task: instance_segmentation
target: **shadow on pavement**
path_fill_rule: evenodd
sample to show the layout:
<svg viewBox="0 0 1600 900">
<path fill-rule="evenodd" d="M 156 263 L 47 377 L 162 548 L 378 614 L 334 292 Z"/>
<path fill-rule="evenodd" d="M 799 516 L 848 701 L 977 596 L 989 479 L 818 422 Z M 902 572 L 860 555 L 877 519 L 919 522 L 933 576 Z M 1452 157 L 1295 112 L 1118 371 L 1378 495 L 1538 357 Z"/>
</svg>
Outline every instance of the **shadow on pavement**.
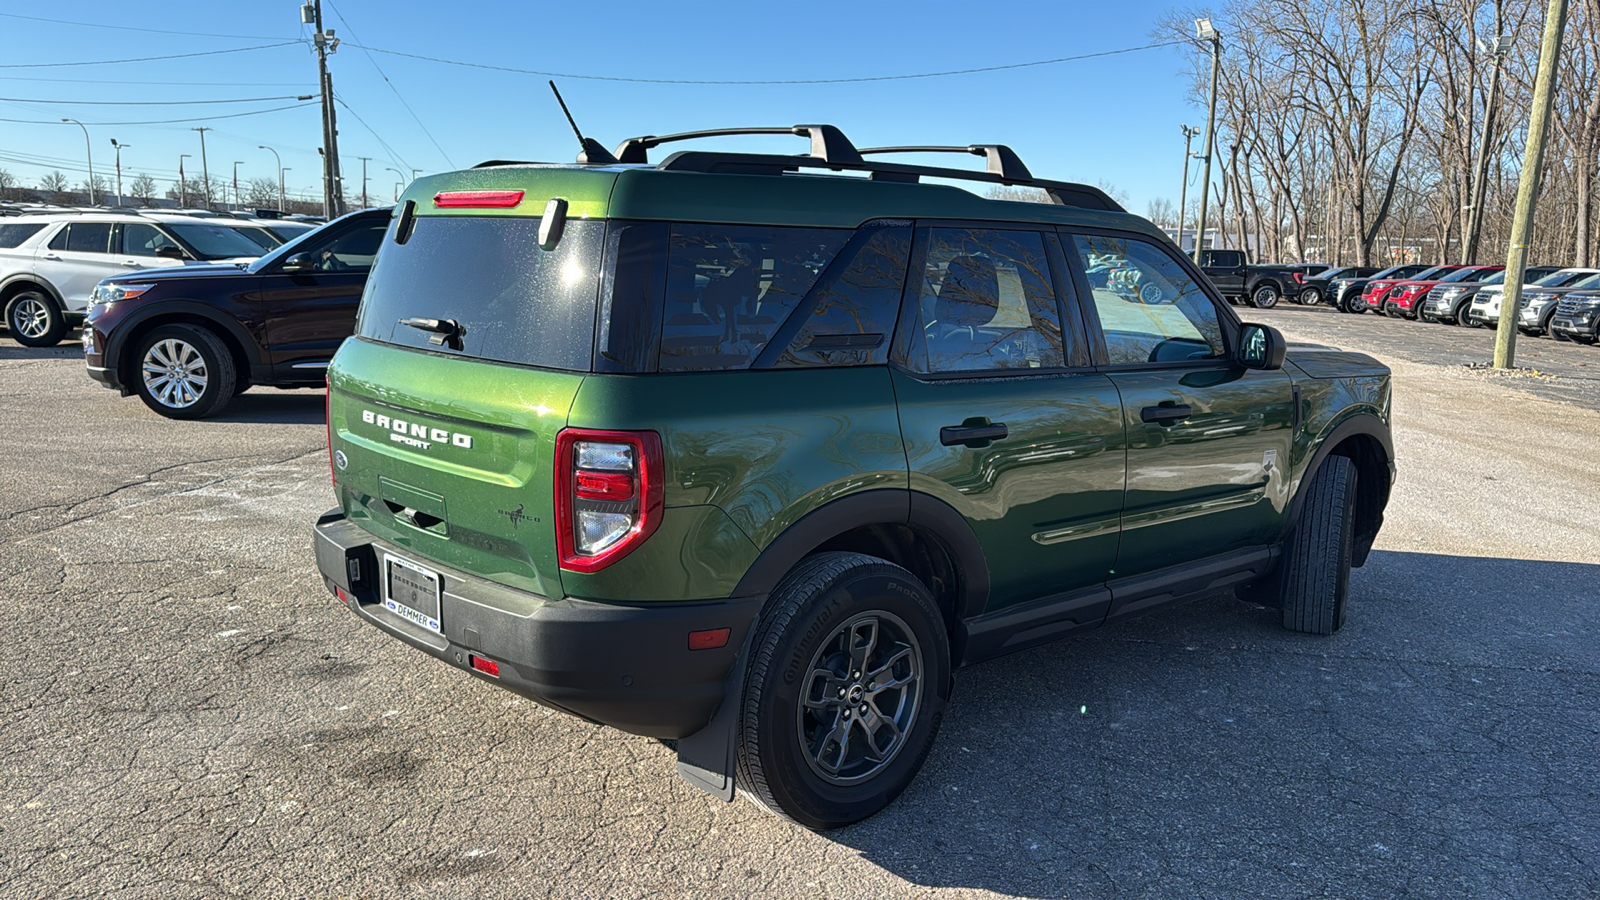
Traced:
<svg viewBox="0 0 1600 900">
<path fill-rule="evenodd" d="M 324 392 L 307 390 L 279 391 L 269 388 L 257 388 L 234 398 L 222 412 L 205 420 L 209 422 L 259 424 L 321 424 L 327 421 Z"/>
<path fill-rule="evenodd" d="M 1600 894 L 1600 769 L 1593 762 L 1600 745 L 1600 656 L 1591 638 L 1600 628 L 1600 565 L 1379 552 L 1354 576 L 1349 623 L 1331 639 L 1281 630 L 1278 613 L 1219 597 L 964 670 L 935 748 L 919 778 L 895 804 L 874 819 L 827 835 L 917 885 L 989 890 L 1008 896 L 1459 895 L 1555 896 Z"/>
</svg>

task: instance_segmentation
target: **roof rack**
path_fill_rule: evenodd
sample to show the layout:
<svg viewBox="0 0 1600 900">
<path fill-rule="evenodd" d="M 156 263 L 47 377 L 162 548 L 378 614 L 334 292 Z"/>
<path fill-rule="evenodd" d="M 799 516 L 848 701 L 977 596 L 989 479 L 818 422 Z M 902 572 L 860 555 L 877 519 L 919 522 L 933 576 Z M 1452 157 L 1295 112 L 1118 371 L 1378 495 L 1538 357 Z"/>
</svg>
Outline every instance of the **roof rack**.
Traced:
<svg viewBox="0 0 1600 900">
<path fill-rule="evenodd" d="M 909 146 L 866 148 L 859 151 L 862 155 L 896 153 L 914 153 L 937 152 L 964 153 L 985 157 L 988 172 L 1012 181 L 1032 181 L 1033 176 L 1014 151 L 1006 145 L 993 144 L 962 146 Z"/>
<path fill-rule="evenodd" d="M 614 155 L 620 164 L 643 164 L 648 162 L 647 151 L 664 143 L 721 136 L 789 134 L 811 138 L 811 157 L 831 163 L 862 163 L 861 154 L 837 127 L 830 125 L 798 125 L 790 127 L 752 127 L 702 130 L 661 136 L 650 135 L 625 139 L 617 148 Z"/>
</svg>

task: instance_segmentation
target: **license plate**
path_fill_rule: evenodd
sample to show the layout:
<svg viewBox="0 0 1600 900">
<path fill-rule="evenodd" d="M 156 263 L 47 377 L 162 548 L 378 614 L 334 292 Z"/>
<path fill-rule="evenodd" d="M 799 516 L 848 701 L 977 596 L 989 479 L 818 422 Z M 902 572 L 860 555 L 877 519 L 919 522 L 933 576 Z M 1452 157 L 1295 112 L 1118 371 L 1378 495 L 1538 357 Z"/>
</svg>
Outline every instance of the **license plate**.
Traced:
<svg viewBox="0 0 1600 900">
<path fill-rule="evenodd" d="M 441 579 L 437 573 L 402 558 L 385 555 L 384 560 L 383 604 L 386 609 L 407 620 L 437 633 L 441 631 L 440 618 Z"/>
</svg>

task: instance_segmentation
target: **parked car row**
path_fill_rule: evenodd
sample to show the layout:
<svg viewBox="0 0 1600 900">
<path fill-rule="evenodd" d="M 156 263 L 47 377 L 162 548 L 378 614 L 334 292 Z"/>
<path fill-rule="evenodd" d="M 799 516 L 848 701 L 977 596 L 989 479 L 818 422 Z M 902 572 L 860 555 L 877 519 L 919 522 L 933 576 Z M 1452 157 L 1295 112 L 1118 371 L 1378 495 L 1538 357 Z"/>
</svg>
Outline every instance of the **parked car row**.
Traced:
<svg viewBox="0 0 1600 900">
<path fill-rule="evenodd" d="M 1506 274 L 1502 266 L 1444 265 L 1440 266 L 1404 265 L 1362 276 L 1332 278 L 1326 292 L 1339 312 L 1358 314 L 1371 311 L 1398 318 L 1482 328 L 1499 323 Z M 1594 344 L 1600 324 L 1600 268 L 1530 266 L 1526 268 L 1516 323 L 1521 332 Z"/>
</svg>

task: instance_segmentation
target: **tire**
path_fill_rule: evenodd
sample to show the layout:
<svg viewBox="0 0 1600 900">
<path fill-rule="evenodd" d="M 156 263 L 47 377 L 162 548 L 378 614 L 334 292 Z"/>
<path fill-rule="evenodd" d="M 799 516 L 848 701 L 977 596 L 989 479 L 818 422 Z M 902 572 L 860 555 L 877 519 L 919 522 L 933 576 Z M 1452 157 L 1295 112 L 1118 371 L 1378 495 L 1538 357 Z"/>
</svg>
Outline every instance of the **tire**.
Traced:
<svg viewBox="0 0 1600 900">
<path fill-rule="evenodd" d="M 1470 317 L 1470 299 L 1460 305 L 1456 310 L 1453 317 L 1453 321 L 1459 326 L 1464 327 L 1471 327 L 1469 323 Z"/>
<path fill-rule="evenodd" d="M 1350 314 L 1362 314 L 1367 311 L 1363 303 L 1359 292 L 1351 291 L 1346 296 L 1341 305 L 1342 310 Z"/>
<path fill-rule="evenodd" d="M 1250 298 L 1251 305 L 1258 309 L 1268 309 L 1276 306 L 1282 294 L 1276 285 L 1268 283 L 1259 285 L 1253 289 Z"/>
<path fill-rule="evenodd" d="M 1556 341 L 1566 341 L 1569 337 L 1564 334 L 1554 332 L 1553 329 L 1548 329 L 1547 333 L 1550 338 Z"/>
<path fill-rule="evenodd" d="M 757 628 L 746 678 L 737 743 L 736 781 L 748 796 L 779 815 L 812 829 L 829 829 L 858 822 L 882 810 L 910 784 L 932 747 L 950 692 L 950 650 L 942 616 L 927 588 L 902 567 L 858 553 L 826 552 L 805 558 L 779 583 Z M 904 686 L 867 688 L 873 675 L 893 677 Z M 871 633 L 871 644 L 854 654 L 845 650 Z M 881 715 L 893 705 L 894 716 Z"/>
<path fill-rule="evenodd" d="M 1292 631 L 1323 635 L 1333 634 L 1345 623 L 1352 553 L 1357 472 L 1353 461 L 1344 456 L 1329 456 L 1313 478 L 1288 543 L 1283 584 L 1282 613 L 1284 627 Z"/>
<path fill-rule="evenodd" d="M 1321 291 L 1315 288 L 1309 288 L 1302 291 L 1298 296 L 1298 301 L 1301 305 L 1308 306 L 1316 306 L 1320 304 L 1321 300 Z"/>
<path fill-rule="evenodd" d="M 144 336 L 138 345 L 133 382 L 141 398 L 150 409 L 168 418 L 189 420 L 209 417 L 221 411 L 231 400 L 238 382 L 235 363 L 229 349 L 216 334 L 203 327 L 184 324 L 159 326 Z"/>
<path fill-rule="evenodd" d="M 40 290 L 24 290 L 13 297 L 7 304 L 5 310 L 5 321 L 13 339 L 23 346 L 34 347 L 47 347 L 57 345 L 69 330 L 63 313 L 53 299 Z"/>
</svg>

